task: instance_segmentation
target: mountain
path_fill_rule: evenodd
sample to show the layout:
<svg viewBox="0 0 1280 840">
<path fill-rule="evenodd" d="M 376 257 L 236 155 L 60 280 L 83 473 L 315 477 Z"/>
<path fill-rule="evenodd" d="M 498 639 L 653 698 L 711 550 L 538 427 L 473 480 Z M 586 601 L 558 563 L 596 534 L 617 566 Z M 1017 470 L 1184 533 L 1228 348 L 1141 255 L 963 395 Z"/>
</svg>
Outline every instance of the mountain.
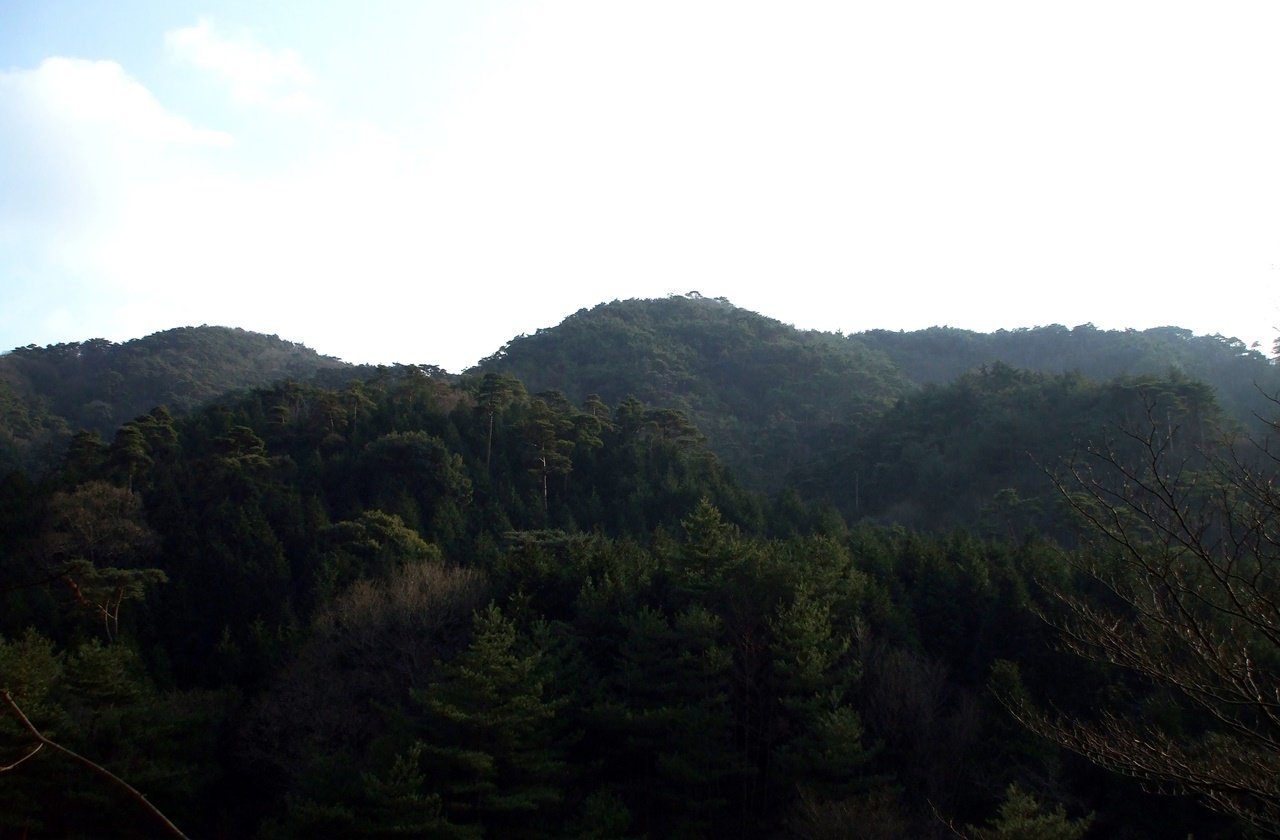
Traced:
<svg viewBox="0 0 1280 840">
<path fill-rule="evenodd" d="M 478 366 L 478 372 L 509 372 L 523 381 L 531 392 L 557 389 L 578 403 L 594 392 L 610 403 L 632 394 L 645 402 L 682 409 L 707 437 L 711 447 L 751 487 L 774 490 L 819 471 L 827 477 L 808 487 L 833 487 L 832 463 L 848 464 L 849 452 L 874 433 L 881 442 L 893 436 L 884 423 L 903 425 L 903 409 L 890 416 L 893 406 L 929 385 L 944 385 L 997 364 L 1046 376 L 1077 374 L 1099 384 L 1119 378 L 1194 380 L 1209 384 L 1226 417 L 1253 431 L 1275 411 L 1270 397 L 1280 392 L 1280 371 L 1267 357 L 1236 339 L 1196 335 L 1178 327 L 1118 331 L 1056 325 L 983 334 L 943 326 L 908 332 L 877 330 L 851 335 L 801 330 L 717 299 L 693 294 L 662 299 L 617 301 L 578 311 L 557 326 L 514 339 Z M 1009 409 L 1033 413 L 1037 404 L 1052 411 L 1052 402 L 1033 401 Z M 933 402 L 916 400 L 905 411 L 923 410 Z M 963 401 L 946 415 L 964 420 Z"/>
<path fill-rule="evenodd" d="M 57 457 L 71 432 L 84 428 L 108 436 L 124 422 L 162 404 L 181 414 L 230 391 L 265 385 L 282 379 L 311 380 L 327 372 L 355 372 L 349 364 L 278 337 L 225 327 L 203 326 L 172 329 L 119 344 L 103 339 L 38 347 L 22 347 L 0 356 L 0 467 Z"/>
<path fill-rule="evenodd" d="M 513 373 L 531 393 L 560 391 L 577 405 L 593 394 L 614 405 L 631 395 L 651 406 L 683 411 L 726 465 L 750 488 L 776 490 L 790 484 L 829 490 L 840 481 L 831 464 L 850 464 L 851 451 L 869 452 L 866 441 L 891 439 L 882 423 L 904 424 L 901 414 L 886 420 L 896 404 L 930 385 L 942 386 L 996 364 L 1050 376 L 1073 372 L 1099 383 L 1119 377 L 1181 377 L 1209 384 L 1226 417 L 1256 432 L 1259 419 L 1275 414 L 1269 397 L 1280 391 L 1280 370 L 1267 357 L 1233 338 L 1198 336 L 1177 327 L 1114 331 L 1056 325 L 983 334 L 943 326 L 909 332 L 877 330 L 851 335 L 802 330 L 719 299 L 692 293 L 660 299 L 614 301 L 578 311 L 556 326 L 514 338 L 469 373 Z M 0 466 L 48 464 L 60 457 L 71 432 L 84 428 L 109 437 L 119 425 L 162 403 L 180 414 L 230 391 L 263 386 L 282 379 L 337 383 L 374 374 L 280 338 L 225 327 L 174 329 L 120 344 L 98 339 L 69 344 L 20 348 L 0 357 Z"/>
<path fill-rule="evenodd" d="M 913 386 L 885 354 L 852 337 L 799 329 L 717 299 L 693 294 L 662 299 L 617 301 L 578 311 L 553 328 L 518 337 L 477 366 L 480 372 L 507 372 L 522 380 L 531 393 L 558 389 L 576 403 L 595 393 L 610 404 L 632 395 L 644 402 L 682 410 L 707 437 L 712 449 L 752 487 L 774 487 L 789 470 L 810 459 L 825 430 L 837 424 L 857 426 L 878 417 Z"/>
<path fill-rule="evenodd" d="M 875 337 L 804 332 L 719 300 L 690 297 L 606 304 L 512 343 L 461 380 L 425 366 L 354 369 L 277 338 L 217 329 L 178 330 L 119 346 L 98 342 L 21 350 L 4 357 L 2 405 L 12 443 L 46 436 L 47 468 L 35 482 L 16 470 L 0 477 L 0 761 L 0 837 L 144 836 L 148 815 L 53 752 L 69 749 L 104 776 L 137 784 L 164 814 L 211 837 L 808 837 L 859 836 L 933 838 L 964 836 L 1248 837 L 1232 801 L 1218 817 L 1185 800 L 1152 798 L 1133 778 L 1104 779 L 1067 749 L 1111 768 L 1166 754 L 1178 764 L 1167 791 L 1195 792 L 1199 779 L 1225 777 L 1250 796 L 1276 777 L 1275 749 L 1252 694 L 1239 718 L 1222 712 L 1239 672 L 1275 685 L 1277 648 L 1261 634 L 1279 597 L 1275 450 L 1218 447 L 1219 391 L 1271 369 L 1224 341 L 1080 331 L 1077 356 L 1065 360 L 1056 328 L 994 337 L 939 330 L 891 335 L 893 353 L 874 347 Z M 780 488 L 772 497 L 745 489 L 688 422 L 682 407 L 761 485 Z M 104 441 L 98 432 L 67 436 L 74 421 L 107 425 L 134 414 Z M 1237 650 L 1239 666 L 1222 681 L 1221 650 Z"/>
<path fill-rule="evenodd" d="M 1020 369 L 1052 374 L 1075 372 L 1100 382 L 1123 376 L 1163 376 L 1173 373 L 1213 385 L 1219 402 L 1228 414 L 1250 425 L 1256 416 L 1271 416 L 1266 396 L 1280 392 L 1280 370 L 1264 355 L 1237 339 L 1218 335 L 1198 336 L 1185 329 L 1171 326 L 1140 330 L 1100 330 L 1089 323 L 1069 329 L 1061 325 L 998 331 L 987 334 L 946 327 L 934 327 L 910 332 L 873 330 L 858 335 L 867 346 L 884 353 L 912 380 L 921 384 L 945 384 L 972 370 L 998 362 Z"/>
<path fill-rule="evenodd" d="M 1144 434 L 1156 424 L 1170 435 L 1170 445 L 1187 467 L 1222 427 L 1224 419 L 1210 385 L 1181 375 L 1121 377 L 1098 381 L 1077 373 L 1041 373 L 994 362 L 944 384 L 929 384 L 901 400 L 871 427 L 832 435 L 830 448 L 787 478 L 803 497 L 829 499 L 851 520 L 869 519 L 923 529 L 972 528 L 1016 534 L 1032 529 L 1042 534 L 1061 532 L 1061 524 L 1071 521 L 1050 478 L 1091 445 L 1115 450 L 1129 440 L 1126 430 Z"/>
</svg>

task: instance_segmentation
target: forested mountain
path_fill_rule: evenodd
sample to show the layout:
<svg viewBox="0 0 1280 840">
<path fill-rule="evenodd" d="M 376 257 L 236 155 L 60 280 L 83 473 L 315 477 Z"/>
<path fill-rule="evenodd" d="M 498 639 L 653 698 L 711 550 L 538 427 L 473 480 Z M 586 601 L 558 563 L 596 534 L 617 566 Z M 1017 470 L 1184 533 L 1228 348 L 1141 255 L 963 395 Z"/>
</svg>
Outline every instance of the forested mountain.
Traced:
<svg viewBox="0 0 1280 840">
<path fill-rule="evenodd" d="M 1240 340 L 1219 335 L 1197 336 L 1176 326 L 1140 330 L 1099 330 L 1089 323 L 1069 329 L 1060 325 L 982 333 L 940 326 L 911 332 L 875 330 L 857 336 L 871 348 L 884 352 L 910 380 L 922 384 L 944 384 L 982 366 L 1000 362 L 1016 368 L 1045 373 L 1078 373 L 1099 382 L 1119 377 L 1179 375 L 1209 384 L 1216 390 L 1219 402 L 1230 415 L 1251 424 L 1256 415 L 1271 416 L 1265 397 L 1280 391 L 1280 371 L 1259 349 L 1246 347 Z"/>
<path fill-rule="evenodd" d="M 717 299 L 693 294 L 662 299 L 617 301 L 577 312 L 555 327 L 516 338 L 472 370 L 511 372 L 531 391 L 558 390 L 577 403 L 593 393 L 611 404 L 633 395 L 647 404 L 680 410 L 708 440 L 711 448 L 750 487 L 775 490 L 846 455 L 852 441 L 872 432 L 898 400 L 929 384 L 942 385 L 995 362 L 1045 374 L 1076 373 L 1099 383 L 1116 377 L 1177 376 L 1210 384 L 1227 416 L 1253 428 L 1271 412 L 1266 397 L 1280 390 L 1280 370 L 1262 354 L 1221 336 L 1197 336 L 1177 328 L 1117 331 L 1051 326 L 983 334 L 943 327 L 911 332 L 871 331 L 851 336 L 800 330 Z M 231 391 L 262 386 L 284 379 L 338 383 L 374 374 L 276 337 L 220 327 L 178 328 L 118 345 L 104 340 L 18 349 L 0 356 L 0 466 L 49 464 L 74 432 L 85 428 L 109 438 L 121 424 L 161 403 L 178 415 Z"/>
<path fill-rule="evenodd" d="M 577 400 L 594 393 L 612 401 L 633 394 L 652 404 L 681 408 L 707 436 L 711 447 L 750 487 L 778 490 L 798 475 L 831 470 L 833 459 L 845 464 L 850 447 L 865 448 L 864 436 L 886 437 L 886 425 L 901 425 L 905 414 L 980 428 L 975 413 L 993 410 L 978 398 L 947 407 L 921 401 L 888 413 L 897 402 L 928 385 L 945 385 L 989 365 L 1044 374 L 1076 374 L 1095 384 L 1115 379 L 1172 378 L 1207 383 L 1228 417 L 1255 431 L 1273 408 L 1267 397 L 1280 391 L 1280 371 L 1267 357 L 1231 338 L 1197 336 L 1178 328 L 1103 332 L 1087 324 L 1071 329 L 1055 326 L 983 334 L 942 327 L 912 332 L 873 331 L 849 336 L 800 330 L 717 299 L 692 294 L 657 300 L 617 301 L 577 312 L 557 326 L 517 338 L 478 366 L 479 371 L 510 371 L 534 390 L 557 389 Z M 1010 404 L 1007 410 L 1027 412 L 1057 409 L 1034 401 Z M 1085 429 L 1111 422 L 1097 415 L 1078 419 Z M 1021 455 L 1026 451 L 1011 439 L 1005 443 Z M 1063 450 L 1075 440 L 1059 438 Z"/>
<path fill-rule="evenodd" d="M 1067 516 L 1050 478 L 1088 446 L 1119 445 L 1131 433 L 1143 434 L 1154 422 L 1178 431 L 1179 451 L 1201 446 L 1229 427 L 1208 384 L 1177 375 L 1134 377 L 1097 381 L 1076 373 L 1048 374 L 1021 370 L 997 361 L 940 386 L 931 384 L 903 398 L 869 428 L 852 428 L 830 435 L 830 446 L 809 464 L 791 474 L 789 484 L 806 497 L 830 499 L 852 520 L 864 518 L 933 530 L 957 528 L 996 529 L 1013 537 L 1027 530 L 1061 534 Z"/>
<path fill-rule="evenodd" d="M 180 414 L 230 391 L 266 385 L 287 378 L 308 382 L 321 372 L 351 367 L 293 342 L 238 329 L 204 326 L 173 329 L 119 344 L 101 339 L 42 347 L 28 346 L 0 355 L 0 466 L 38 462 L 64 447 L 69 434 L 84 429 L 109 437 L 122 423 L 161 404 Z"/>
<path fill-rule="evenodd" d="M 789 470 L 811 459 L 814 445 L 828 427 L 869 424 L 910 388 L 910 383 L 884 354 L 867 348 L 860 340 L 829 333 L 803 331 L 720 300 L 693 294 L 662 299 L 617 301 L 573 314 L 556 327 L 516 338 L 478 366 L 481 371 L 506 371 L 520 378 L 531 390 L 556 389 L 577 400 L 595 392 L 608 402 L 633 395 L 648 403 L 681 409 L 708 438 L 711 446 L 749 485 L 776 488 Z"/>
<path fill-rule="evenodd" d="M 1280 682 L 1278 424 L 1242 440 L 1220 384 L 1182 373 L 1217 357 L 1233 382 L 1271 367 L 1226 342 L 1182 337 L 1183 363 L 1089 375 L 1026 350 L 1042 371 L 974 354 L 976 366 L 936 382 L 916 381 L 926 356 L 906 333 L 891 352 L 873 337 L 804 333 L 719 300 L 690 297 L 608 304 L 521 339 L 460 378 L 428 366 L 355 369 L 262 335 L 175 330 L 168 355 L 105 363 L 124 348 L 95 342 L 6 355 L 12 415 L 65 440 L 42 469 L 0 471 L 0 838 L 161 837 L 168 818 L 194 838 L 661 838 L 1210 838 L 1231 840 L 1280 835 L 1280 737 L 1269 689 Z M 120 412 L 154 388 L 176 409 L 149 405 L 104 434 L 69 427 L 97 400 Z M 236 365 L 282 379 L 249 389 Z M 1144 333 L 1095 335 L 1081 346 L 1116 345 Z M 942 331 L 936 353 L 964 356 Z"/>
</svg>

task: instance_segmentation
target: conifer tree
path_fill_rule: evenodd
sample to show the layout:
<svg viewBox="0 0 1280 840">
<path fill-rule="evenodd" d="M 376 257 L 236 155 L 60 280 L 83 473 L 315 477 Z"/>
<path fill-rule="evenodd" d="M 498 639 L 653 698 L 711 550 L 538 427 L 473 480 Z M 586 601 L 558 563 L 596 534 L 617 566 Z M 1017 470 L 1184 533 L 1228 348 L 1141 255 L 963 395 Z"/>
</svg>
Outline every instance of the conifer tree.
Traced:
<svg viewBox="0 0 1280 840">
<path fill-rule="evenodd" d="M 563 794 L 557 782 L 564 773 L 556 716 L 562 702 L 548 696 L 548 676 L 542 653 L 532 646 L 494 603 L 475 614 L 473 643 L 453 661 L 441 665 L 441 679 L 414 695 L 424 711 L 422 760 L 427 776 L 442 796 L 444 817 L 451 823 L 482 825 L 496 837 L 542 837 Z"/>
<path fill-rule="evenodd" d="M 133 492 L 99 481 L 86 483 L 72 492 L 56 494 L 50 504 L 50 519 L 43 542 L 50 579 L 64 584 L 77 602 L 97 616 L 108 641 L 113 641 L 119 633 L 120 610 L 124 601 L 141 599 L 147 586 L 166 581 L 166 575 L 161 569 L 142 567 L 155 550 L 157 538 L 143 519 L 141 500 Z"/>
</svg>

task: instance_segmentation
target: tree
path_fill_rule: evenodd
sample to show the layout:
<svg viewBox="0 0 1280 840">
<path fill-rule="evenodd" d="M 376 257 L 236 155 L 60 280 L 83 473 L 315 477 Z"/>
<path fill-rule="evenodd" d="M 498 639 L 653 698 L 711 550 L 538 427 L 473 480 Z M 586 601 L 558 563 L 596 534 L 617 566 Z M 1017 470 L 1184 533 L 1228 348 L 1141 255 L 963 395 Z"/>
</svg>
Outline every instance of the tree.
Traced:
<svg viewBox="0 0 1280 840">
<path fill-rule="evenodd" d="M 137 836 L 138 807 L 173 836 L 185 836 L 159 808 L 175 807 L 180 815 L 198 798 L 205 764 L 213 752 L 216 712 L 201 695 L 161 692 L 146 675 L 139 656 L 129 645 L 104 645 L 96 638 L 65 651 L 32 628 L 17 639 L 0 638 L 0 837 Z M 73 764 L 87 770 L 108 785 L 96 784 Z M 154 798 L 142 794 L 137 787 L 145 787 Z M 119 792 L 131 802 L 125 808 Z"/>
<path fill-rule="evenodd" d="M 124 477 L 128 490 L 132 491 L 135 478 L 147 467 L 154 463 L 148 452 L 147 441 L 141 429 L 136 424 L 130 423 L 119 427 L 109 451 L 109 460 L 115 471 Z"/>
<path fill-rule="evenodd" d="M 120 608 L 124 601 L 140 599 L 149 585 L 164 582 L 167 575 L 160 569 L 139 567 L 138 562 L 149 557 L 155 549 L 157 537 L 144 521 L 141 499 L 134 492 L 95 480 L 71 492 L 55 494 L 50 505 L 50 520 L 44 541 L 48 562 L 48 580 L 64 583 L 77 601 L 101 618 L 108 642 L 118 637 Z"/>
<path fill-rule="evenodd" d="M 473 643 L 454 660 L 441 666 L 442 679 L 414 695 L 424 707 L 425 738 L 421 749 L 422 759 L 440 786 L 446 818 L 460 824 L 479 823 L 503 837 L 546 836 L 547 812 L 555 807 L 563 795 L 558 783 L 565 770 L 556 738 L 561 734 L 555 718 L 563 702 L 549 697 L 547 665 L 540 650 L 522 638 L 515 625 L 492 603 L 486 609 L 475 612 Z"/>
<path fill-rule="evenodd" d="M 68 445 L 64 463 L 64 472 L 73 481 L 86 481 L 98 474 L 107 457 L 108 450 L 101 437 L 96 431 L 82 430 L 73 435 Z"/>
<path fill-rule="evenodd" d="M 1159 791 L 1197 794 L 1210 808 L 1238 817 L 1269 833 L 1280 836 L 1280 484 L 1280 456 L 1273 447 L 1280 424 L 1271 423 L 1271 437 L 1209 452 L 1187 446 L 1185 433 L 1155 401 L 1149 401 L 1145 429 L 1125 432 L 1111 445 L 1090 448 L 1084 460 L 1071 465 L 1058 489 L 1086 526 L 1088 540 L 1067 558 L 1082 580 L 1081 586 L 1047 585 L 1054 609 L 1043 613 L 1058 629 L 1065 646 L 1072 653 L 1134 673 L 1160 693 L 1164 711 L 1158 718 L 1112 707 L 1092 719 L 1036 706 L 1007 663 L 996 672 L 1000 695 L 1015 717 L 1036 732 L 1108 768 L 1138 778 Z"/>
<path fill-rule="evenodd" d="M 398 516 L 375 509 L 362 512 L 358 517 L 323 527 L 319 532 L 324 550 L 320 557 L 314 585 L 316 602 L 323 603 L 361 578 L 386 578 L 410 562 L 428 560 L 442 564 L 439 549 L 426 541 L 415 531 L 407 527 Z"/>
<path fill-rule="evenodd" d="M 465 644 L 475 608 L 486 601 L 488 585 L 476 570 L 446 566 L 438 560 L 407 560 L 381 577 L 361 578 L 318 611 L 307 637 L 290 663 L 278 671 L 248 717 L 241 747 L 255 765 L 272 769 L 289 787 L 291 795 L 334 804 L 360 785 L 360 772 L 376 771 L 380 780 L 389 785 L 405 774 L 378 762 L 392 726 L 412 704 L 410 692 L 427 686 L 436 676 L 436 661 L 452 659 Z M 353 834 L 349 827 L 338 831 L 330 826 L 328 836 Z M 314 836 L 320 829 L 314 826 L 305 835 Z"/>
<path fill-rule="evenodd" d="M 531 472 L 538 476 L 540 481 L 543 512 L 545 517 L 549 504 L 549 477 L 553 475 L 568 476 L 573 467 L 570 453 L 573 448 L 573 441 L 569 439 L 573 424 L 566 410 L 571 411 L 571 407 L 564 403 L 563 397 L 558 400 L 548 398 L 549 395 L 540 395 L 532 401 L 526 435 L 533 449 Z"/>
<path fill-rule="evenodd" d="M 56 742 L 43 733 L 26 715 L 8 688 L 0 688 L 0 699 L 9 714 L 13 715 L 20 725 L 29 734 L 35 746 L 30 751 L 13 763 L 0 767 L 0 773 L 12 771 L 46 747 L 78 763 L 122 790 L 129 798 L 140 805 L 151 817 L 160 822 L 166 831 L 176 837 L 185 839 L 186 835 L 176 826 L 138 790 L 102 765 Z"/>
<path fill-rule="evenodd" d="M 997 816 L 988 822 L 986 828 L 971 828 L 967 835 L 977 840 L 1080 840 L 1088 830 L 1093 819 L 1092 815 L 1073 820 L 1068 818 L 1063 807 L 1059 805 L 1051 810 L 1046 809 L 1034 796 L 1020 789 L 1016 783 L 1007 787 L 1005 799 L 999 808 Z"/>
<path fill-rule="evenodd" d="M 454 513 L 471 499 L 472 485 L 460 455 L 451 451 L 444 441 L 423 431 L 388 433 L 369 443 L 360 454 L 358 465 L 362 495 L 367 504 L 400 516 L 407 525 L 434 536 L 436 518 L 452 505 Z"/>
<path fill-rule="evenodd" d="M 495 416 L 521 397 L 524 392 L 523 385 L 511 374 L 490 372 L 485 374 L 480 383 L 476 398 L 478 408 L 487 416 L 486 462 L 486 473 L 490 469 Z"/>
</svg>

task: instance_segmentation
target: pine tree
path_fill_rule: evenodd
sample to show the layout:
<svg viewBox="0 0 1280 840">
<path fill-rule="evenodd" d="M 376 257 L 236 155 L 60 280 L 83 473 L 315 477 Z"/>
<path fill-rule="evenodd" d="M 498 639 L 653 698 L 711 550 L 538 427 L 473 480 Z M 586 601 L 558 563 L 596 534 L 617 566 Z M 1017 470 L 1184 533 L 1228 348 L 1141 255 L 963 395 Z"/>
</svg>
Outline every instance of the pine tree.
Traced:
<svg viewBox="0 0 1280 840">
<path fill-rule="evenodd" d="M 1092 815 L 1077 819 L 1068 819 L 1061 804 L 1049 811 L 1031 794 L 1019 788 L 1018 784 L 1011 784 L 1006 791 L 1005 799 L 1000 806 L 997 815 L 983 828 L 971 828 L 970 833 L 977 840 L 1079 840 L 1086 834 L 1093 820 Z"/>
<path fill-rule="evenodd" d="M 414 696 L 423 706 L 423 764 L 442 796 L 444 817 L 453 824 L 480 824 L 497 837 L 540 837 L 563 793 L 557 784 L 564 771 L 556 717 L 562 703 L 547 696 L 548 675 L 542 653 L 528 642 L 495 604 L 475 614 L 473 642 L 456 660 L 441 665 L 442 678 Z"/>
</svg>

